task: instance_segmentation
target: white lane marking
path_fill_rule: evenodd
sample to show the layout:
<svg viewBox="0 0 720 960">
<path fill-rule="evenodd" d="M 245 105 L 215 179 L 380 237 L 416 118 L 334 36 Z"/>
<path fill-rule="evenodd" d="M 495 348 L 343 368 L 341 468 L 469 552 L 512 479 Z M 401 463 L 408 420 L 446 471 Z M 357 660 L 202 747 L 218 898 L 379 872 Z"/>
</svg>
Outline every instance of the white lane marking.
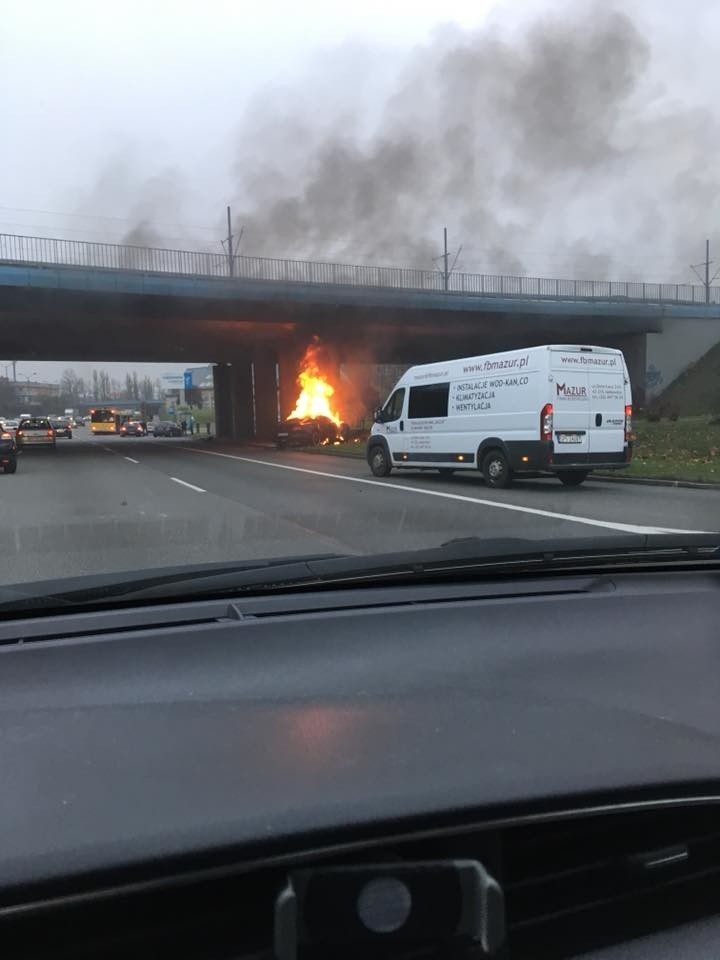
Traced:
<svg viewBox="0 0 720 960">
<path fill-rule="evenodd" d="M 457 494 L 371 479 L 354 477 L 245 457 L 189 447 L 183 447 L 190 452 L 219 457 L 322 477 L 380 487 L 388 490 L 436 497 L 552 519 L 560 520 L 625 532 L 643 534 L 666 533 L 687 534 L 713 532 L 707 531 L 648 526 L 601 520 L 501 502 L 488 499 Z"/>
<path fill-rule="evenodd" d="M 207 492 L 204 489 L 187 482 L 175 477 L 170 477 L 170 479 L 177 483 L 189 488 L 197 492 L 202 493 Z"/>
<path fill-rule="evenodd" d="M 135 464 L 139 464 L 139 461 L 127 456 L 124 456 L 124 460 L 125 459 L 130 462 Z"/>
</svg>

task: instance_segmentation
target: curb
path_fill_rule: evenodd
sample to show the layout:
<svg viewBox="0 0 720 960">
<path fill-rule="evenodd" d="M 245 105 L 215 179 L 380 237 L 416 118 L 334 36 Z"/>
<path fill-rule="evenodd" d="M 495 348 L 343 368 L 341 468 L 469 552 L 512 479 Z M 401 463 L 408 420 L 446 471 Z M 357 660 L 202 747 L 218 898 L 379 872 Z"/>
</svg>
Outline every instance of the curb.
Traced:
<svg viewBox="0 0 720 960">
<path fill-rule="evenodd" d="M 720 483 L 708 483 L 665 479 L 630 477 L 623 477 L 594 474 L 587 478 L 588 481 L 617 483 L 622 484 L 653 486 L 689 489 L 716 490 L 720 492 Z"/>
</svg>

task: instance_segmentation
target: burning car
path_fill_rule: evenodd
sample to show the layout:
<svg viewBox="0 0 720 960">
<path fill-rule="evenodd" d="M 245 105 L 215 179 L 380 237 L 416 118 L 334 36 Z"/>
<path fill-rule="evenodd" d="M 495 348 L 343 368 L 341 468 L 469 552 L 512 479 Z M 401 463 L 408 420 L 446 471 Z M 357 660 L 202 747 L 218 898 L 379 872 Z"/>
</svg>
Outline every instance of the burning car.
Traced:
<svg viewBox="0 0 720 960">
<path fill-rule="evenodd" d="M 340 442 L 345 439 L 349 431 L 346 424 L 337 424 L 327 416 L 303 417 L 292 416 L 280 423 L 275 434 L 275 440 L 277 447 L 281 449 L 287 446 L 318 446 L 331 443 Z"/>
<path fill-rule="evenodd" d="M 316 446 L 337 443 L 349 438 L 350 432 L 349 428 L 333 405 L 335 389 L 321 369 L 318 360 L 319 345 L 315 342 L 307 349 L 298 378 L 298 384 L 300 388 L 295 407 L 286 419 L 279 424 L 274 437 L 277 447 L 281 449 L 287 446 Z"/>
</svg>

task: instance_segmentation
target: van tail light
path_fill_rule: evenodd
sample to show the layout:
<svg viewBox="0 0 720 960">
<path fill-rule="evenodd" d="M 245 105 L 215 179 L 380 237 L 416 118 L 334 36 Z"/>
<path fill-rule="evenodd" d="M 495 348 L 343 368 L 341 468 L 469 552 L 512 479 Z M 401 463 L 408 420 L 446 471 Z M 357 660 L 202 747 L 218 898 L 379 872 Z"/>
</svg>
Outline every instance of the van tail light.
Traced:
<svg viewBox="0 0 720 960">
<path fill-rule="evenodd" d="M 47 431 L 47 436 L 50 437 L 54 437 L 54 431 L 51 429 Z"/>
<path fill-rule="evenodd" d="M 632 405 L 625 405 L 625 415 L 624 438 L 626 443 L 632 439 Z"/>
<path fill-rule="evenodd" d="M 551 441 L 553 432 L 553 405 L 549 403 L 542 408 L 540 416 L 540 424 L 541 440 L 546 441 Z"/>
<path fill-rule="evenodd" d="M 18 429 L 16 432 L 16 436 L 18 437 L 23 436 L 23 431 Z"/>
</svg>

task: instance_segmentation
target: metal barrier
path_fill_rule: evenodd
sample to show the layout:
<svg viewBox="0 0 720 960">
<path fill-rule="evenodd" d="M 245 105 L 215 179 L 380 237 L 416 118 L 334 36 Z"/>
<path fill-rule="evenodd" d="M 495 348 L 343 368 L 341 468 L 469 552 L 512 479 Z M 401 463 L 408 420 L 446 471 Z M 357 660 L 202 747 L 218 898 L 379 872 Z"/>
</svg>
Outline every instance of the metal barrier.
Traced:
<svg viewBox="0 0 720 960">
<path fill-rule="evenodd" d="M 195 277 L 228 278 L 277 282 L 441 292 L 474 296 L 517 297 L 533 299 L 618 301 L 622 300 L 658 303 L 697 304 L 706 303 L 706 289 L 701 285 L 559 279 L 464 273 L 451 273 L 445 286 L 445 276 L 439 271 L 240 256 L 233 257 L 232 272 L 228 257 L 224 254 L 4 234 L 0 234 L 0 261 L 38 265 L 69 266 L 109 270 L 127 270 Z M 710 287 L 709 301 L 720 303 L 720 286 Z"/>
</svg>

